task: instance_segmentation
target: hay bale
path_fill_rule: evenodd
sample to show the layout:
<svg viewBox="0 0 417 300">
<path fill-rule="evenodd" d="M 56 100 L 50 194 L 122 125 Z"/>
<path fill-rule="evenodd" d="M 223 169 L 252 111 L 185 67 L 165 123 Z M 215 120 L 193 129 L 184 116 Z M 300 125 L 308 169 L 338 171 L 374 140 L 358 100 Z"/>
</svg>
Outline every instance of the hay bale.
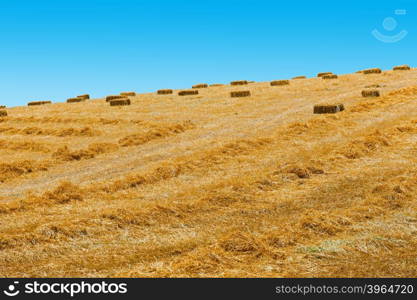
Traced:
<svg viewBox="0 0 417 300">
<path fill-rule="evenodd" d="M 43 105 L 47 104 L 51 104 L 53 102 L 49 101 L 31 101 L 33 102 L 29 102 L 28 105 L 29 106 Z"/>
<path fill-rule="evenodd" d="M 171 89 L 160 89 L 162 90 L 158 90 L 157 93 L 159 95 L 164 95 L 173 94 L 173 90 Z"/>
<path fill-rule="evenodd" d="M 251 95 L 250 91 L 232 91 L 231 93 L 231 97 L 247 97 L 251 96 Z"/>
<path fill-rule="evenodd" d="M 378 90 L 363 90 L 362 93 L 362 97 L 380 97 L 380 91 Z"/>
<path fill-rule="evenodd" d="M 8 115 L 6 110 L 0 110 L 0 117 L 6 117 Z"/>
<path fill-rule="evenodd" d="M 338 75 L 334 74 L 327 74 L 329 75 L 324 75 L 321 77 L 323 80 L 336 79 L 338 78 Z"/>
<path fill-rule="evenodd" d="M 411 66 L 406 65 L 402 65 L 398 66 L 396 66 L 392 69 L 395 71 L 408 70 L 412 69 L 409 67 Z"/>
<path fill-rule="evenodd" d="M 314 114 L 324 114 L 335 113 L 343 111 L 345 109 L 343 104 L 337 104 L 335 105 L 315 105 L 313 110 Z"/>
<path fill-rule="evenodd" d="M 288 85 L 290 84 L 289 80 L 274 80 L 276 81 L 271 81 L 270 84 L 272 86 L 279 86 Z"/>
<path fill-rule="evenodd" d="M 382 87 L 378 84 L 373 84 L 365 86 L 365 88 L 378 88 Z"/>
<path fill-rule="evenodd" d="M 367 69 L 362 71 L 363 74 L 378 74 L 382 73 L 382 70 L 379 68 L 370 68 L 372 69 Z"/>
<path fill-rule="evenodd" d="M 112 100 L 121 99 L 127 98 L 125 96 L 117 95 L 111 95 L 106 97 L 106 102 L 108 102 Z"/>
<path fill-rule="evenodd" d="M 248 83 L 249 82 L 245 80 L 241 80 L 239 81 L 232 81 L 230 84 L 233 86 L 243 85 L 247 85 Z"/>
<path fill-rule="evenodd" d="M 71 98 L 67 99 L 67 101 L 65 102 L 70 103 L 74 103 L 81 102 L 85 101 L 85 99 L 77 97 L 75 98 Z"/>
<path fill-rule="evenodd" d="M 131 103 L 130 99 L 126 98 L 121 98 L 117 99 L 111 100 L 108 102 L 110 102 L 110 106 L 122 106 L 131 105 Z"/>
<path fill-rule="evenodd" d="M 224 84 L 211 84 L 210 87 L 219 87 L 224 86 Z"/>
<path fill-rule="evenodd" d="M 295 77 L 291 78 L 295 80 L 302 79 L 306 79 L 306 76 L 297 76 Z"/>
<path fill-rule="evenodd" d="M 86 100 L 90 99 L 90 95 L 88 94 L 83 94 L 85 95 L 80 95 L 75 98 L 79 98 L 85 100 Z"/>
<path fill-rule="evenodd" d="M 182 90 L 184 91 L 179 91 L 178 94 L 180 96 L 194 95 L 198 95 L 199 93 L 199 91 L 197 90 Z"/>
<path fill-rule="evenodd" d="M 136 93 L 134 92 L 121 92 L 120 95 L 125 97 L 132 96 L 136 96 Z"/>
<path fill-rule="evenodd" d="M 323 77 L 324 76 L 334 74 L 331 72 L 321 72 L 323 73 L 319 73 L 318 72 L 317 77 Z"/>
<path fill-rule="evenodd" d="M 201 84 L 197 84 L 192 86 L 193 89 L 206 88 L 208 88 L 208 84 L 203 83 Z"/>
</svg>

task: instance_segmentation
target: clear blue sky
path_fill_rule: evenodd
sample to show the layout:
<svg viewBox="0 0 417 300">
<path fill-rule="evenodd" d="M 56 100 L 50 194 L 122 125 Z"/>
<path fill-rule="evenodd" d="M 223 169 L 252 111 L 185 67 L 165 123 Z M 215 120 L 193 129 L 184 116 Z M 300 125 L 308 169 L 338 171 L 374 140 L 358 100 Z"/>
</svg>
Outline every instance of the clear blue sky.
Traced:
<svg viewBox="0 0 417 300">
<path fill-rule="evenodd" d="M 367 67 L 390 68 L 394 65 L 406 63 L 417 67 L 417 20 L 416 16 L 417 2 L 412 0 L 388 1 L 334 1 L 212 0 L 199 1 L 181 0 L 164 1 L 102 0 L 11 0 L 0 2 L 0 84 L 1 90 L 0 103 L 10 106 L 23 105 L 32 100 L 51 100 L 59 102 L 82 93 L 90 93 L 94 98 L 125 91 L 150 92 L 160 88 L 186 88 L 199 82 L 218 83 L 241 79 L 261 81 L 304 75 L 311 76 L 321 71 L 348 73 Z M 404 30 L 409 33 L 405 38 L 395 43 L 383 43 L 370 34 L 375 29 L 385 35 L 394 36 Z M 395 15 L 395 9 L 407 9 L 406 15 Z"/>
</svg>

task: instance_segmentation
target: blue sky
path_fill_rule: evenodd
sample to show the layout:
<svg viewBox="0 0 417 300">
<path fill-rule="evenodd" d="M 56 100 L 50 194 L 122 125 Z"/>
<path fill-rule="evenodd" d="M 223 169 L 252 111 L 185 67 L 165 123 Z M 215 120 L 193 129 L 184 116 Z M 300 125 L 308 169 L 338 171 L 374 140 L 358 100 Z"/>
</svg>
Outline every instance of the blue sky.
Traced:
<svg viewBox="0 0 417 300">
<path fill-rule="evenodd" d="M 395 1 L 337 1 L 207 0 L 203 1 L 177 0 L 168 1 L 98 0 L 36 0 L 11 0 L 0 2 L 0 85 L 1 89 L 0 104 L 11 106 L 24 105 L 31 100 L 50 100 L 58 102 L 79 94 L 90 93 L 94 98 L 125 91 L 149 92 L 162 88 L 186 88 L 198 82 L 222 83 L 240 79 L 263 81 L 286 78 L 301 75 L 312 76 L 321 71 L 331 71 L 339 73 L 350 73 L 366 67 L 380 67 L 386 69 L 399 64 L 417 65 L 417 36 L 416 1 L 405 0 Z M 394 36 L 405 29 L 409 34 L 397 43 L 383 43 L 370 33 L 375 29 L 388 36 Z M 395 9 L 406 9 L 406 14 L 395 14 Z"/>
</svg>

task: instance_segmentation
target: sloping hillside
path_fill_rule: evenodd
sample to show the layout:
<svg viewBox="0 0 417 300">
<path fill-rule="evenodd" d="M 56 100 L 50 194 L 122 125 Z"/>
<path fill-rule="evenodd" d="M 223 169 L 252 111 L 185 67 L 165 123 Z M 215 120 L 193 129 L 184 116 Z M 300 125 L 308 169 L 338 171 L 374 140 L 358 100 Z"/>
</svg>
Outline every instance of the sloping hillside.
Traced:
<svg viewBox="0 0 417 300">
<path fill-rule="evenodd" d="M 272 86 L 267 82 L 237 86 L 225 85 L 198 89 L 199 95 L 178 96 L 176 90 L 173 95 L 139 94 L 130 97 L 131 106 L 111 106 L 102 98 L 76 103 L 63 103 L 7 108 L 8 117 L 0 117 L 0 276 L 13 277 L 73 276 L 152 277 L 198 277 L 377 276 L 417 276 L 417 68 L 409 71 L 386 71 L 381 74 L 350 74 L 327 80 L 316 78 L 290 80 L 290 85 Z M 344 103 L 345 110 L 336 114 L 313 114 L 313 105 L 324 103 Z M 362 98 L 361 91 L 374 84 L 381 97 Z M 230 91 L 251 91 L 251 97 L 231 98 Z"/>
</svg>

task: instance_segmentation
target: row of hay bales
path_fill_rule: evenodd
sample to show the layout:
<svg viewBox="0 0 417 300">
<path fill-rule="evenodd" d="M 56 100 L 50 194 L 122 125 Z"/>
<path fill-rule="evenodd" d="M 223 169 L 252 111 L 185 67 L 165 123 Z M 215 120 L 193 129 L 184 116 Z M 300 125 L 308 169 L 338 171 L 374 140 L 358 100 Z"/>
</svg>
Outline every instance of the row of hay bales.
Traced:
<svg viewBox="0 0 417 300">
<path fill-rule="evenodd" d="M 106 97 L 106 102 L 109 102 L 111 106 L 130 105 L 132 101 L 127 97 L 136 96 L 136 92 L 123 92 L 118 95 L 111 95 Z M 224 86 L 224 84 L 213 84 L 209 85 L 205 83 L 202 83 L 193 85 L 191 90 L 184 90 L 178 91 L 178 96 L 190 96 L 199 94 L 198 90 L 210 87 L 217 87 Z M 82 102 L 90 99 L 90 95 L 87 94 L 67 99 L 67 103 L 73 103 Z M 338 75 L 331 72 L 322 72 L 317 74 L 317 77 L 327 80 L 332 79 L 337 79 Z M 251 92 L 246 90 L 244 91 L 234 91 L 230 93 L 230 97 L 247 97 L 251 96 Z M 378 74 L 382 73 L 382 69 L 377 68 L 368 69 L 359 71 L 356 73 L 371 74 Z M 283 86 L 291 84 L 289 80 L 275 80 L 270 82 L 270 86 Z M 240 86 L 247 85 L 255 81 L 239 80 L 230 82 L 230 86 Z M 363 91 L 362 93 L 363 97 L 379 97 L 379 91 Z M 175 92 L 171 89 L 162 89 L 157 91 L 157 95 L 171 95 Z M 28 103 L 28 106 L 32 106 L 43 105 L 52 103 L 52 101 L 34 101 Z M 393 67 L 394 71 L 410 70 L 411 69 L 407 64 Z M 292 78 L 293 80 L 306 79 L 306 76 L 297 76 Z"/>
</svg>

